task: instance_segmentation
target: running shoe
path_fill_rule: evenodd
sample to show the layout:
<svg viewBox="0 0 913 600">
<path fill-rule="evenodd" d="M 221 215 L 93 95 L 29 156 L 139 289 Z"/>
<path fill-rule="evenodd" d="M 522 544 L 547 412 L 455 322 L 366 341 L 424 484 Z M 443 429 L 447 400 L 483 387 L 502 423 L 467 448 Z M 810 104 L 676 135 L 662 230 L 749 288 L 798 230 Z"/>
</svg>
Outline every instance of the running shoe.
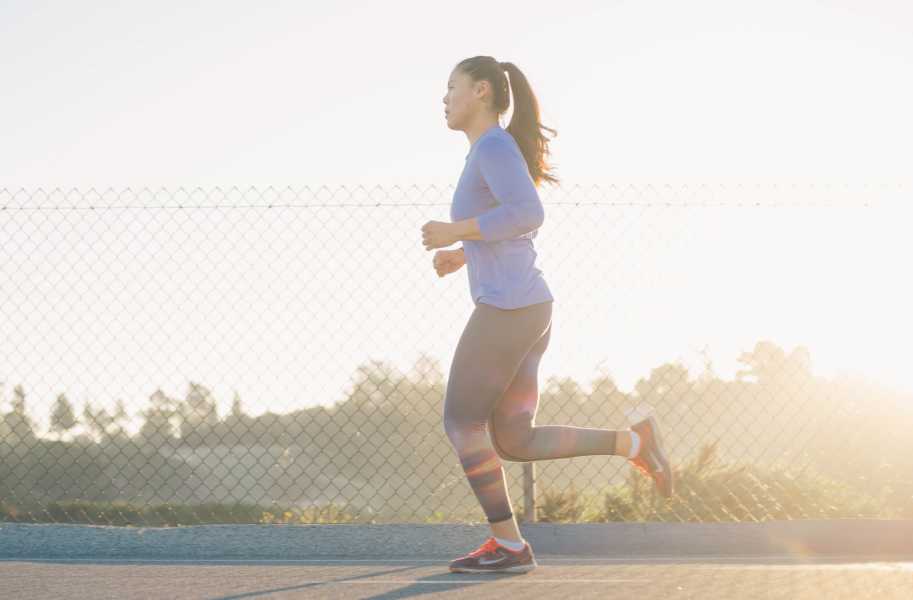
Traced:
<svg viewBox="0 0 913 600">
<path fill-rule="evenodd" d="M 494 536 L 487 539 L 478 549 L 451 562 L 449 568 L 451 572 L 488 573 L 499 572 L 514 572 L 523 573 L 533 570 L 537 565 L 529 543 L 525 543 L 524 548 L 518 551 L 514 551 L 498 543 Z"/>
<path fill-rule="evenodd" d="M 630 427 L 640 436 L 640 448 L 638 454 L 633 458 L 628 459 L 637 469 L 647 476 L 653 479 L 661 495 L 667 498 L 671 497 L 673 490 L 673 472 L 662 446 L 662 442 L 658 426 L 654 418 L 650 416 Z"/>
</svg>

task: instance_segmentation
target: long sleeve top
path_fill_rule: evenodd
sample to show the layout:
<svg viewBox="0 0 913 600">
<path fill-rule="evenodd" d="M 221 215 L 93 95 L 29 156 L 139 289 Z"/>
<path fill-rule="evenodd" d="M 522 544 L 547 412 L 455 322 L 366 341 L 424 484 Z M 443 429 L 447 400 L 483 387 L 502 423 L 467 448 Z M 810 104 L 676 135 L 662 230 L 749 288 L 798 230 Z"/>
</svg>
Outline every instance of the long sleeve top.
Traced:
<svg viewBox="0 0 913 600">
<path fill-rule="evenodd" d="M 514 309 L 554 299 L 540 269 L 535 266 L 537 255 L 532 242 L 544 220 L 544 210 L 526 163 L 518 145 L 511 134 L 497 124 L 488 129 L 472 144 L 454 194 L 450 212 L 452 222 L 477 217 L 482 240 L 462 240 L 471 295 L 475 304 L 482 302 L 504 309 Z"/>
</svg>

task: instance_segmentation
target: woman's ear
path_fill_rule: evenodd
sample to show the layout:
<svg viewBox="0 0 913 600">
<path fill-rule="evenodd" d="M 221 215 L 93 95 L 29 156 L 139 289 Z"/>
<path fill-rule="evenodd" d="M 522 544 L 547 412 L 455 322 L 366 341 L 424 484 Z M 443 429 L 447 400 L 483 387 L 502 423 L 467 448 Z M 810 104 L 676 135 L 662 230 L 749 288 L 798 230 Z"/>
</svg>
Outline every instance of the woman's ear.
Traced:
<svg viewBox="0 0 913 600">
<path fill-rule="evenodd" d="M 474 83 L 474 92 L 476 97 L 482 100 L 486 94 L 490 91 L 490 86 L 488 81 L 483 79 Z"/>
</svg>

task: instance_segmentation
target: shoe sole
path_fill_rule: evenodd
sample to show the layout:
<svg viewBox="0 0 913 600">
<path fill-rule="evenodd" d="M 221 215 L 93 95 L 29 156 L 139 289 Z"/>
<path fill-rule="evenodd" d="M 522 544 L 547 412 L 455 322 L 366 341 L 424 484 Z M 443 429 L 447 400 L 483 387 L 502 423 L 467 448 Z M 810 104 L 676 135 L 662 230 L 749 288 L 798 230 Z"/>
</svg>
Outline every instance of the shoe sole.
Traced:
<svg viewBox="0 0 913 600">
<path fill-rule="evenodd" d="M 528 572 L 536 568 L 538 564 L 530 564 L 528 565 L 520 565 L 499 569 L 476 569 L 464 567 L 454 568 L 450 567 L 450 571 L 456 573 L 523 573 Z"/>
</svg>

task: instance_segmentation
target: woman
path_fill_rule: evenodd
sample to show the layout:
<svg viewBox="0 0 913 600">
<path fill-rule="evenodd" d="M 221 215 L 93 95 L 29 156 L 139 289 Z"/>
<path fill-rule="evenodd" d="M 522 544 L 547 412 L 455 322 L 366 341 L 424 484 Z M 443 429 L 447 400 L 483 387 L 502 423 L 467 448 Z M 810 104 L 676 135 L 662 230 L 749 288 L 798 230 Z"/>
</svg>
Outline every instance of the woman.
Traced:
<svg viewBox="0 0 913 600">
<path fill-rule="evenodd" d="M 548 144 L 540 129 L 556 132 L 540 124 L 538 102 L 522 72 L 513 63 L 501 63 L 489 56 L 477 56 L 461 61 L 452 71 L 444 101 L 448 128 L 465 132 L 471 145 L 451 205 L 451 223 L 430 221 L 422 227 L 425 250 L 446 247 L 463 240 L 462 249 L 437 251 L 432 262 L 440 278 L 466 264 L 474 309 L 458 343 L 451 366 L 444 405 L 444 427 L 473 490 L 487 518 L 493 534 L 478 549 L 451 562 L 451 572 L 527 572 L 537 564 L 529 544 L 521 537 L 509 498 L 500 459 L 521 462 L 589 455 L 619 455 L 627 457 L 637 468 L 654 479 L 660 493 L 667 497 L 672 494 L 672 471 L 663 450 L 656 422 L 649 416 L 623 431 L 567 426 L 533 426 L 538 403 L 537 370 L 550 338 L 553 297 L 536 263 L 533 239 L 544 220 L 544 211 L 536 190 L 541 181 L 557 182 L 544 159 Z M 501 128 L 499 118 L 509 107 L 512 87 L 515 108 L 508 128 Z"/>
</svg>

